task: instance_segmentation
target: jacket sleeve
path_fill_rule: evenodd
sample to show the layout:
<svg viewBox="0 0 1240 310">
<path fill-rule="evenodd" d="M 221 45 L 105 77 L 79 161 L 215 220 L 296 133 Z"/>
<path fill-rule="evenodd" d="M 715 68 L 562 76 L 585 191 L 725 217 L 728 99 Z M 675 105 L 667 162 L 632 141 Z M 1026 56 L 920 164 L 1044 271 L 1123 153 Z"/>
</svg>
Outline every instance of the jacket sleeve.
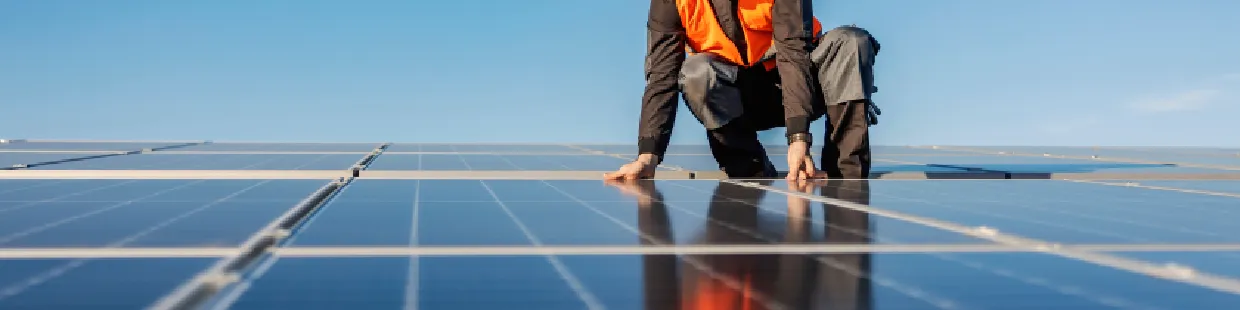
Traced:
<svg viewBox="0 0 1240 310">
<path fill-rule="evenodd" d="M 772 7 L 773 35 L 777 49 L 776 62 L 781 82 L 787 134 L 804 133 L 808 132 L 812 108 L 814 83 L 813 68 L 810 56 L 814 34 L 813 25 L 812 0 L 775 0 Z"/>
<path fill-rule="evenodd" d="M 684 48 L 685 40 L 684 29 L 674 0 L 651 0 L 647 25 L 647 53 L 645 61 L 645 76 L 646 84 L 643 96 L 640 116 L 638 148 L 640 154 L 653 154 L 662 157 L 669 143 L 676 115 L 679 90 L 678 79 L 681 66 L 686 56 Z"/>
</svg>

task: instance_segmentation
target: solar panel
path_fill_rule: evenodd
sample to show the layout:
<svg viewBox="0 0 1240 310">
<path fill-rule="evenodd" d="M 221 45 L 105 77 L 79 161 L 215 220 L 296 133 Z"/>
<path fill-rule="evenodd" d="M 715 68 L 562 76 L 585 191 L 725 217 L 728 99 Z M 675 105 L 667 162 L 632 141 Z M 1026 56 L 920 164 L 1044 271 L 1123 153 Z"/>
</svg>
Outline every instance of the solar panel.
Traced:
<svg viewBox="0 0 1240 310">
<path fill-rule="evenodd" d="M 23 142 L 0 143 L 0 150 L 52 151 L 76 151 L 109 152 L 132 151 L 147 149 L 155 149 L 170 148 L 194 144 L 187 142 L 47 142 L 25 141 Z"/>
<path fill-rule="evenodd" d="M 668 234 L 657 238 L 668 244 L 697 244 L 716 245 L 802 243 L 842 243 L 847 239 L 801 239 L 784 233 L 789 225 L 820 231 L 838 228 L 851 231 L 855 240 L 872 240 L 878 243 L 983 243 L 983 240 L 889 218 L 871 217 L 862 212 L 832 208 L 810 211 L 807 202 L 792 201 L 762 190 L 713 181 L 662 181 L 650 187 L 615 188 L 595 181 L 499 180 L 366 180 L 353 184 L 319 212 L 290 242 L 291 246 L 480 246 L 530 246 L 536 241 L 546 245 L 638 245 L 648 242 L 651 235 Z M 623 195 L 622 191 L 634 191 L 633 195 L 659 197 L 648 203 Z M 808 218 L 800 222 L 787 219 L 794 215 Z M 867 230 L 872 226 L 882 227 L 872 235 Z M 375 192 L 404 194 L 374 196 Z M 364 225 L 368 228 L 359 232 L 358 225 Z M 467 221 L 453 221 L 460 218 L 471 218 Z M 790 208 L 800 208 L 790 215 Z"/>
<path fill-rule="evenodd" d="M 146 306 L 153 300 L 168 293 L 170 289 L 209 266 L 216 260 L 212 258 L 106 258 L 102 259 L 14 259 L 0 260 L 0 307 L 7 309 L 81 309 L 92 308 L 139 309 Z"/>
<path fill-rule="evenodd" d="M 625 145 L 113 142 L 33 142 L 0 144 L 0 155 L 28 154 L 43 164 L 0 170 L 0 308 L 54 309 L 87 307 L 172 309 L 435 308 L 678 308 L 693 303 L 713 310 L 740 307 L 742 300 L 759 308 L 981 309 L 990 308 L 1083 309 L 1230 309 L 1240 301 L 1239 235 L 1234 221 L 1240 190 L 1240 168 L 1192 158 L 1228 159 L 1226 148 L 1099 148 L 1111 156 L 1089 148 L 876 147 L 874 180 L 834 180 L 794 186 L 783 180 L 724 180 L 705 145 L 672 145 L 657 179 L 621 184 L 599 181 L 599 174 L 627 163 L 636 147 Z M 770 146 L 771 159 L 782 169 L 785 147 Z M 41 153 L 7 148 L 20 144 L 61 150 Z M 731 304 L 704 304 L 714 296 L 740 296 Z M 1171 157 L 1117 157 L 1145 154 Z M 63 162 L 52 154 L 72 156 Z"/>
<path fill-rule="evenodd" d="M 41 166 L 33 168 L 39 170 L 342 170 L 347 169 L 363 158 L 364 154 L 133 154 L 135 155 L 119 156 Z"/>
<path fill-rule="evenodd" d="M 959 173 L 970 172 L 964 167 L 948 167 L 932 166 L 924 164 L 904 164 L 896 162 L 884 162 L 881 156 L 874 164 L 872 171 L 877 173 L 894 172 L 952 172 Z M 711 155 L 674 155 L 666 155 L 662 164 L 693 170 L 719 170 L 719 165 Z M 786 153 L 770 153 L 767 156 L 776 167 L 784 168 L 788 166 Z M 814 165 L 821 168 L 821 154 L 814 153 Z"/>
<path fill-rule="evenodd" d="M 1235 295 L 1051 256 L 1031 253 L 929 254 L 737 255 L 676 256 L 664 255 L 516 256 L 470 256 L 399 258 L 283 258 L 267 269 L 230 303 L 232 309 L 351 308 L 485 309 L 506 308 L 573 309 L 592 308 L 625 309 L 678 308 L 688 304 L 708 305 L 721 299 L 730 303 L 715 304 L 711 309 L 748 308 L 741 304 L 753 304 L 752 308 L 778 309 L 985 309 L 1021 306 L 1042 309 L 1101 309 L 1105 308 L 1168 309 L 1224 309 L 1240 301 Z M 751 300 L 736 300 L 745 295 Z"/>
<path fill-rule="evenodd" d="M 326 182 L 306 180 L 74 180 L 59 184 L 0 192 L 0 245 L 9 248 L 48 247 L 132 247 L 165 246 L 237 246 L 253 233 Z"/>
<path fill-rule="evenodd" d="M 1240 181 L 1230 180 L 1208 180 L 1202 181 L 1180 180 L 1142 180 L 1120 181 L 1110 181 L 1121 184 L 1129 184 L 1160 188 L 1177 189 L 1192 191 L 1201 191 L 1220 194 L 1240 195 Z"/>
<path fill-rule="evenodd" d="M 381 144 L 377 143 L 242 143 L 214 142 L 212 143 L 202 144 L 183 147 L 170 150 L 170 151 L 187 152 L 302 152 L 314 153 L 315 152 L 325 152 L 329 153 L 338 152 L 355 152 L 366 153 L 372 151 Z"/>
<path fill-rule="evenodd" d="M 77 159 L 81 159 L 100 156 L 105 156 L 115 154 L 111 152 L 8 152 L 0 150 L 0 169 L 15 167 L 25 167 Z"/>
<path fill-rule="evenodd" d="M 416 152 L 439 153 L 504 153 L 511 154 L 534 153 L 583 153 L 584 149 L 568 145 L 548 145 L 526 144 L 423 144 L 397 143 L 389 146 L 385 151 L 394 152 Z"/>
<path fill-rule="evenodd" d="M 1227 172 L 1226 170 L 1186 167 L 1181 167 L 1169 164 L 1104 162 L 1093 160 L 1019 156 L 992 156 L 981 155 L 977 156 L 878 156 L 875 160 L 876 164 L 888 163 L 917 164 L 966 169 L 976 169 L 1011 172 L 1077 173 L 1100 172 L 1160 173 L 1188 173 Z"/>
<path fill-rule="evenodd" d="M 376 159 L 369 167 L 370 170 L 436 170 L 440 171 L 455 170 L 510 170 L 571 171 L 579 170 L 596 171 L 612 171 L 631 161 L 621 158 L 602 155 L 503 155 L 457 154 L 448 155 L 434 154 L 385 154 Z"/>
</svg>

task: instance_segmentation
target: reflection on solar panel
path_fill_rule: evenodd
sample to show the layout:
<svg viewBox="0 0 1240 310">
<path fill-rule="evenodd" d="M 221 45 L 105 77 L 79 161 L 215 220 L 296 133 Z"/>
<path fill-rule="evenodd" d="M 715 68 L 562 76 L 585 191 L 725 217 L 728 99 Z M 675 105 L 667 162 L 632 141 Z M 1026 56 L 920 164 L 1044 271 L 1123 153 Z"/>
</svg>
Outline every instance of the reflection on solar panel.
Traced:
<svg viewBox="0 0 1240 310">
<path fill-rule="evenodd" d="M 0 213 L 0 308 L 304 309 L 560 309 L 708 308 L 713 309 L 978 309 L 1001 308 L 1073 309 L 1234 309 L 1240 299 L 1240 226 L 1234 225 L 1240 199 L 1240 163 L 1231 162 L 1234 150 L 1166 148 L 878 147 L 872 180 L 824 180 L 795 186 L 781 180 L 724 180 L 706 146 L 672 145 L 656 179 L 629 183 L 602 182 L 600 174 L 632 160 L 635 147 L 622 145 L 120 142 L 16 141 L 0 145 Z M 771 159 L 784 166 L 784 147 L 770 146 Z"/>
</svg>

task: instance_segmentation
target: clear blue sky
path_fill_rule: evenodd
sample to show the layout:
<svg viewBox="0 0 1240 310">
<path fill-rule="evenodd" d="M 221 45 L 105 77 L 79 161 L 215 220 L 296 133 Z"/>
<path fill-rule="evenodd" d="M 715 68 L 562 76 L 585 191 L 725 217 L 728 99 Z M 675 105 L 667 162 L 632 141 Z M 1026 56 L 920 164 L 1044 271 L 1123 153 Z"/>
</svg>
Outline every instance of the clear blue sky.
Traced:
<svg viewBox="0 0 1240 310">
<path fill-rule="evenodd" d="M 146 139 L 202 139 L 262 141 L 539 142 L 634 143 L 641 94 L 647 1 L 528 0 L 524 1 L 297 1 L 293 0 L 145 1 L 0 1 L 0 138 Z M 1240 145 L 1240 0 L 1050 0 L 1028 1 L 964 0 L 815 1 L 815 13 L 828 26 L 854 23 L 870 30 L 884 45 L 877 64 L 878 100 L 885 113 L 874 135 L 875 144 L 1072 145 Z M 680 113 L 674 143 L 704 143 L 703 131 L 688 113 Z"/>
</svg>

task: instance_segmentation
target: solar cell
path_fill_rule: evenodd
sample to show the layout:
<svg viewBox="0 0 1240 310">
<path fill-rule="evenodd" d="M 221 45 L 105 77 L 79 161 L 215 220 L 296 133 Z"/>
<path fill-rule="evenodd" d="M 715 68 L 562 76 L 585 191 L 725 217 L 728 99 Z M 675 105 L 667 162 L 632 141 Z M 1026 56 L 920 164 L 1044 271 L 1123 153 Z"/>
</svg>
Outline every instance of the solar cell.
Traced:
<svg viewBox="0 0 1240 310">
<path fill-rule="evenodd" d="M 361 152 L 363 153 L 372 151 L 381 144 L 379 143 L 221 143 L 220 142 L 196 145 L 173 149 L 176 151 L 197 151 L 220 152 Z"/>
<path fill-rule="evenodd" d="M 17 142 L 0 144 L 0 150 L 26 150 L 31 151 L 35 150 L 54 151 L 133 151 L 147 149 L 153 149 L 185 145 L 190 143 L 178 142 Z"/>
<path fill-rule="evenodd" d="M 98 247 L 193 246 L 236 246 L 260 228 L 324 184 L 324 180 L 66 180 L 44 186 L 0 193 L 0 247 L 16 248 L 35 247 Z"/>
<path fill-rule="evenodd" d="M 987 241 L 901 221 L 786 197 L 746 187 L 712 181 L 659 181 L 630 186 L 609 186 L 597 181 L 477 180 L 365 180 L 350 185 L 335 199 L 317 213 L 290 244 L 294 246 L 363 245 L 376 246 L 527 246 L 540 244 L 553 245 L 606 245 L 673 244 L 700 245 L 839 243 L 983 243 Z M 831 231 L 828 237 L 811 237 L 813 231 Z M 369 196 L 373 192 L 402 193 L 398 195 Z M 696 183 L 689 187 L 680 183 Z"/>
<path fill-rule="evenodd" d="M 629 162 L 628 160 L 604 155 L 482 155 L 474 154 L 462 155 L 422 154 L 383 154 L 375 158 L 367 170 L 521 170 L 562 171 L 577 170 L 600 171 L 611 171 Z"/>
<path fill-rule="evenodd" d="M 135 154 L 131 155 L 117 156 L 35 167 L 38 170 L 346 170 L 363 158 L 362 154 L 215 154 L 211 155 L 193 154 Z"/>
<path fill-rule="evenodd" d="M 1239 296 L 1174 281 L 1145 276 L 1083 262 L 1035 253 L 929 254 L 734 255 L 686 256 L 650 255 L 510 256 L 448 256 L 401 258 L 283 258 L 249 278 L 250 282 L 227 293 L 238 298 L 228 301 L 232 309 L 371 308 L 466 309 L 520 308 L 524 309 L 641 308 L 681 308 L 689 304 L 714 309 L 754 308 L 773 309 L 988 309 L 1013 308 L 1062 309 L 1230 309 L 1240 300 Z"/>
<path fill-rule="evenodd" d="M 1212 196 L 1168 191 L 1155 191 L 1139 188 L 1047 180 L 989 181 L 946 180 L 942 181 L 870 181 L 873 197 L 871 206 L 915 216 L 951 222 L 973 227 L 986 227 L 1008 234 L 1061 243 L 1123 244 L 1152 243 L 1158 244 L 1179 243 L 1223 243 L 1240 241 L 1240 228 L 1227 218 L 1235 218 L 1237 198 Z M 775 186 L 786 189 L 787 185 L 781 182 Z"/>
<path fill-rule="evenodd" d="M 0 259 L 0 309 L 139 309 L 149 305 L 188 278 L 208 267 L 216 259 L 192 258 L 171 258 L 143 259 L 127 258 L 116 259 Z"/>
</svg>

